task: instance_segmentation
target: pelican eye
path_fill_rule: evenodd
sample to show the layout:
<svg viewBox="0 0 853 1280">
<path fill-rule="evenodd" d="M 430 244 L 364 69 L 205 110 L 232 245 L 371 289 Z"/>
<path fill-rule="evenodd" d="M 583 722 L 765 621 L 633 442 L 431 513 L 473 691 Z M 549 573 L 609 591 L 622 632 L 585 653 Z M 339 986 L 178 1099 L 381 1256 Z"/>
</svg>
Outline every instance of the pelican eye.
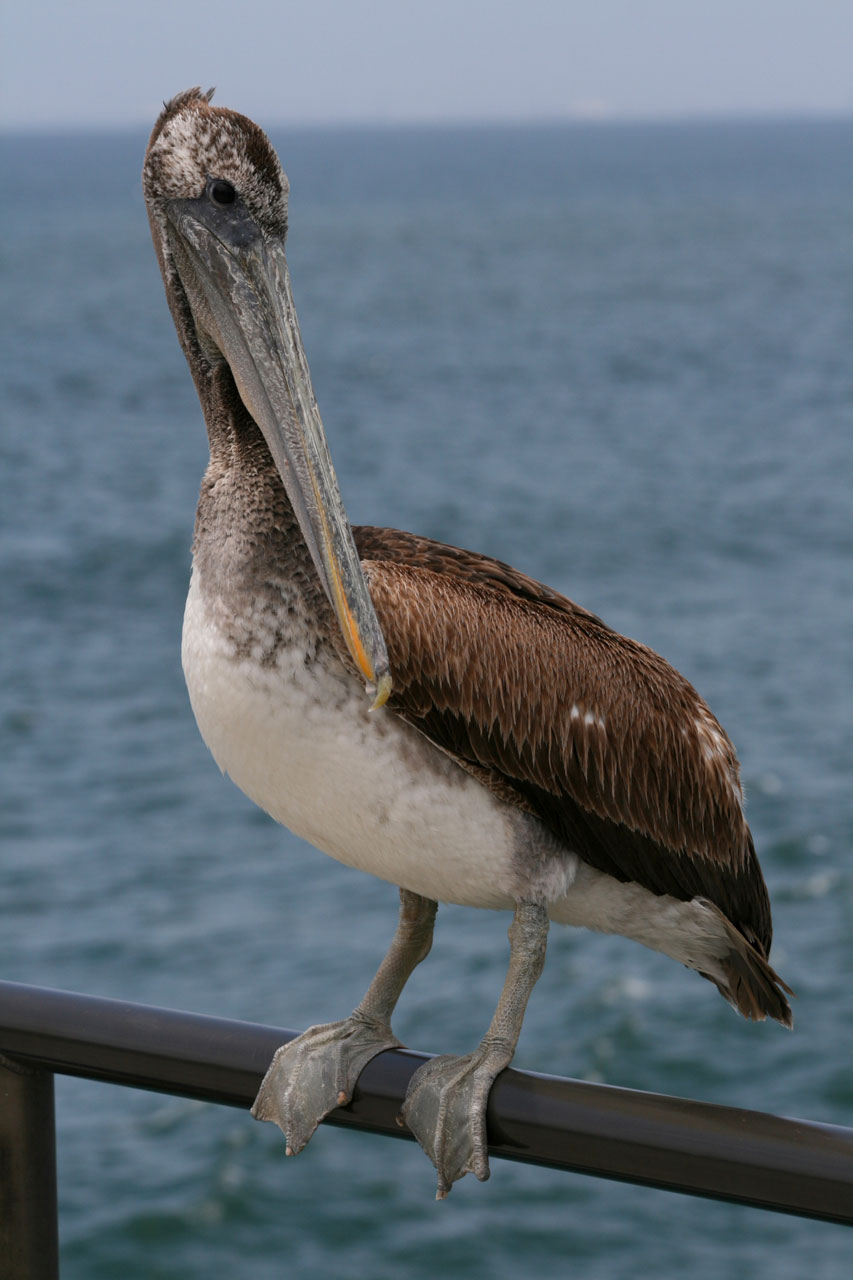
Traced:
<svg viewBox="0 0 853 1280">
<path fill-rule="evenodd" d="M 235 188 L 229 181 L 222 179 L 211 179 L 208 184 L 208 193 L 209 197 L 214 204 L 218 206 L 228 206 L 235 202 L 237 195 Z"/>
</svg>

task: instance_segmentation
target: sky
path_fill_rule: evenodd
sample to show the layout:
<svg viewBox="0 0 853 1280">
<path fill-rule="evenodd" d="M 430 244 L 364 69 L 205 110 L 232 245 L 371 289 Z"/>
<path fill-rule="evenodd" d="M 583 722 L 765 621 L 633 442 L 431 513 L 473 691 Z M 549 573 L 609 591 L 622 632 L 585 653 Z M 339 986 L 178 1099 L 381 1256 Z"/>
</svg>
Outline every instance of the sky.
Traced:
<svg viewBox="0 0 853 1280">
<path fill-rule="evenodd" d="M 0 23 L 0 128 L 117 127 L 151 123 L 162 100 L 193 84 L 217 85 L 217 101 L 270 124 L 558 120 L 570 118 L 638 119 L 795 114 L 849 114 L 853 109 L 853 2 L 849 0 L 366 0 L 78 0 L 7 0 Z"/>
</svg>

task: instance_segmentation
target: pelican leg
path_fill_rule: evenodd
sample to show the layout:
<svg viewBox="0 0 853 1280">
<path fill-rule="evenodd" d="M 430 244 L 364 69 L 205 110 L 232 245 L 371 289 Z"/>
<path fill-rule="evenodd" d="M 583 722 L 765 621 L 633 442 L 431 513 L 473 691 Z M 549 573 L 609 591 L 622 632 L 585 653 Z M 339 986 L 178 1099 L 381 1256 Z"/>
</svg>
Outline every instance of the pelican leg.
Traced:
<svg viewBox="0 0 853 1280">
<path fill-rule="evenodd" d="M 400 915 L 393 941 L 362 1001 L 346 1020 L 311 1027 L 275 1052 L 251 1110 L 256 1119 L 276 1122 L 285 1134 L 287 1155 L 299 1154 L 328 1112 L 349 1102 L 361 1071 L 372 1058 L 385 1050 L 401 1045 L 391 1031 L 390 1018 L 407 980 L 431 948 L 437 902 L 400 889 Z"/>
<path fill-rule="evenodd" d="M 509 931 L 510 957 L 507 976 L 494 1017 L 479 1047 L 471 1054 L 461 1057 L 445 1055 L 429 1061 L 413 1075 L 399 1120 L 410 1128 L 438 1170 L 437 1200 L 446 1197 L 455 1181 L 471 1171 L 482 1181 L 489 1177 L 486 1124 L 487 1099 L 496 1076 L 513 1060 L 527 1003 L 544 965 L 549 920 L 545 907 L 529 902 L 519 902 Z"/>
</svg>

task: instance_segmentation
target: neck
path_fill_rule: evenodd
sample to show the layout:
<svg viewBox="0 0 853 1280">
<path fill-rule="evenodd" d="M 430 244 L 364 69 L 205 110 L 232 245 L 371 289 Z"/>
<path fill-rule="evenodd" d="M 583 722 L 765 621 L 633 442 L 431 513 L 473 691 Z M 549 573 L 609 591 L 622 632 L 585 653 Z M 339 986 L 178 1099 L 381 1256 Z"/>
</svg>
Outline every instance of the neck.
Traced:
<svg viewBox="0 0 853 1280">
<path fill-rule="evenodd" d="M 200 490 L 193 545 L 193 562 L 206 595 L 218 598 L 227 611 L 242 615 L 257 606 L 308 619 L 325 635 L 333 634 L 334 619 L 292 506 L 262 434 L 241 401 L 228 366 L 222 362 L 210 367 L 205 379 L 197 379 L 210 443 L 210 459 Z"/>
</svg>

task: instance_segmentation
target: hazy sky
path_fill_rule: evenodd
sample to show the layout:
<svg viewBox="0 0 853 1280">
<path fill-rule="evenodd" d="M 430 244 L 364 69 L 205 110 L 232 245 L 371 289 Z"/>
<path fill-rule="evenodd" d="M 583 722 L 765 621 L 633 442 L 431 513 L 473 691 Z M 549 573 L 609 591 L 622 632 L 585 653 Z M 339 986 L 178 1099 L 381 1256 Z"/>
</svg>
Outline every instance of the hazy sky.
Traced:
<svg viewBox="0 0 853 1280">
<path fill-rule="evenodd" d="M 151 122 L 162 99 L 196 83 L 218 86 L 218 100 L 266 123 L 361 121 L 508 120 L 580 116 L 655 117 L 756 113 L 849 113 L 853 108 L 853 0 L 411 0 L 100 0 L 6 0 L 0 33 L 0 123 L 4 128 L 58 124 L 107 126 Z"/>
</svg>

